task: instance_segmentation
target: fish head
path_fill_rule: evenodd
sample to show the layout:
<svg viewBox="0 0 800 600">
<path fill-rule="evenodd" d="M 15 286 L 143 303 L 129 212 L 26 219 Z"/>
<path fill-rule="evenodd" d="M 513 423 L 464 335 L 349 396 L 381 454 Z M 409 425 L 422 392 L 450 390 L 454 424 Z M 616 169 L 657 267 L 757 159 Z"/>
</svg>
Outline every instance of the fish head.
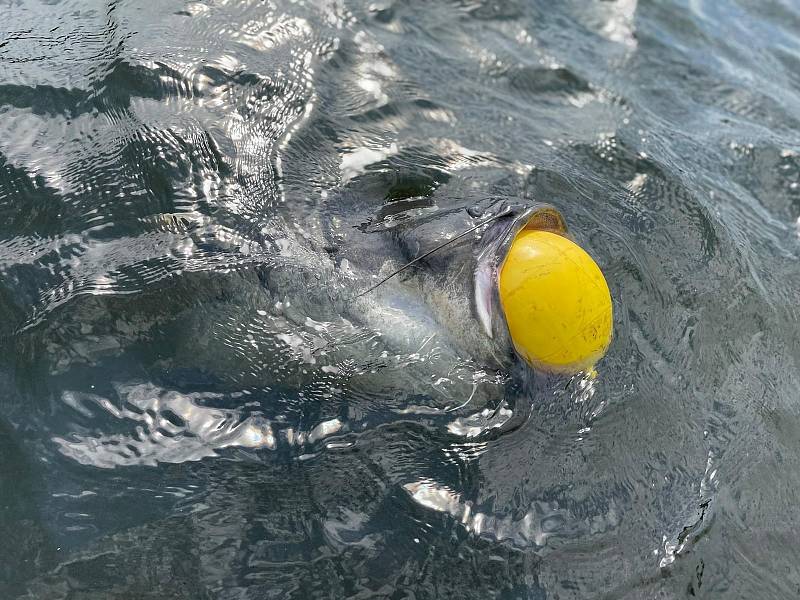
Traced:
<svg viewBox="0 0 800 600">
<path fill-rule="evenodd" d="M 612 336 L 612 304 L 609 289 L 602 272 L 590 255 L 570 238 L 564 218 L 556 208 L 547 203 L 504 205 L 483 236 L 475 261 L 473 298 L 476 316 L 485 335 L 501 344 L 512 347 L 515 354 L 536 371 L 568 375 L 590 370 L 608 349 Z"/>
</svg>

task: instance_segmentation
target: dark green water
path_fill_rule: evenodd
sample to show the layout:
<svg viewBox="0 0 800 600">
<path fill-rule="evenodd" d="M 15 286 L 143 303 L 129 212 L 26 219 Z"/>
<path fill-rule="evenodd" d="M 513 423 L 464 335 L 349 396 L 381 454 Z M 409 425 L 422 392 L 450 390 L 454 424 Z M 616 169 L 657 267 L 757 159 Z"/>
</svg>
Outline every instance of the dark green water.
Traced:
<svg viewBox="0 0 800 600">
<path fill-rule="evenodd" d="M 0 8 L 0 597 L 36 599 L 489 598 L 697 598 L 788 599 L 800 596 L 800 395 L 798 303 L 800 284 L 800 8 L 790 0 L 442 1 L 109 2 L 20 0 Z M 362 301 L 351 300 L 376 277 L 472 222 L 467 209 L 493 199 L 553 202 L 607 274 L 615 304 L 615 341 L 594 382 L 543 380 L 492 368 L 462 348 L 474 325 L 408 273 Z M 458 276 L 472 241 L 426 265 Z"/>
</svg>

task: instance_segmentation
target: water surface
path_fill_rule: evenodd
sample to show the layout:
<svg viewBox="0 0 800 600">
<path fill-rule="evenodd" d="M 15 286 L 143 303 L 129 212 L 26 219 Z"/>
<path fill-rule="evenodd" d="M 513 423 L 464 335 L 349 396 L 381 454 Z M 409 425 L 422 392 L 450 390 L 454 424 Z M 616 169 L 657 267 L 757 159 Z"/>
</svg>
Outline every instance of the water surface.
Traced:
<svg viewBox="0 0 800 600">
<path fill-rule="evenodd" d="M 800 239 L 800 9 L 787 0 L 446 1 L 316 1 L 120 2 L 22 0 L 0 7 L 0 526 L 0 592 L 6 598 L 537 598 L 795 598 L 800 592 L 798 301 Z M 595 379 L 521 384 L 513 373 L 487 369 L 477 354 L 459 350 L 460 325 L 431 317 L 410 273 L 358 304 L 351 296 L 420 250 L 473 221 L 468 210 L 494 199 L 551 202 L 563 212 L 576 239 L 598 259 L 615 300 L 615 340 Z M 457 252 L 437 259 L 454 273 L 460 268 Z"/>
</svg>

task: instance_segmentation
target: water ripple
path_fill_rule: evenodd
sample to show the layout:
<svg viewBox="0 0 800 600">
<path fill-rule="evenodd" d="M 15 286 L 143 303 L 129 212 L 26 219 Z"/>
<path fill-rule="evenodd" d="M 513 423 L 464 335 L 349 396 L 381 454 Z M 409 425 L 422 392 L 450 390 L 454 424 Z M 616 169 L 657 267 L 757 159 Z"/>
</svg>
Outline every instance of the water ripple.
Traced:
<svg viewBox="0 0 800 600">
<path fill-rule="evenodd" d="M 0 490 L 8 551 L 0 550 L 0 596 L 323 597 L 683 597 L 791 597 L 798 583 L 794 545 L 798 423 L 797 396 L 800 189 L 797 8 L 785 2 L 540 2 L 456 0 L 441 3 L 244 0 L 137 5 L 64 0 L 43 7 L 26 0 L 3 11 L 5 35 L 0 42 L 0 321 L 2 405 L 0 469 L 20 483 Z M 571 380 L 535 376 L 500 359 L 471 323 L 471 298 L 462 288 L 479 235 L 464 239 L 360 298 L 359 293 L 427 248 L 452 237 L 497 201 L 551 202 L 564 213 L 574 238 L 595 256 L 611 284 L 616 319 L 614 344 L 594 373 Z"/>
</svg>

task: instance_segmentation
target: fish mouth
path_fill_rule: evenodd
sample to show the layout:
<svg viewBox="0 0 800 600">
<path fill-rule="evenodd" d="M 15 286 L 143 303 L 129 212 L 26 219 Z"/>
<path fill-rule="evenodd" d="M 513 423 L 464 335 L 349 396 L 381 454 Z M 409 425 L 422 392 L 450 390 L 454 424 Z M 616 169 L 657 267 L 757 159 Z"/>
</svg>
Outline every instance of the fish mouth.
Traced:
<svg viewBox="0 0 800 600">
<path fill-rule="evenodd" d="M 511 348 L 511 339 L 500 304 L 498 282 L 498 275 L 509 249 L 515 238 L 521 231 L 528 229 L 542 231 L 547 231 L 568 237 L 567 226 L 564 218 L 556 208 L 546 203 L 537 203 L 532 205 L 514 206 L 507 206 L 501 209 L 498 214 L 506 211 L 507 215 L 499 218 L 484 233 L 485 244 L 477 256 L 474 277 L 474 297 L 476 314 L 484 332 L 489 338 L 508 342 Z"/>
</svg>

